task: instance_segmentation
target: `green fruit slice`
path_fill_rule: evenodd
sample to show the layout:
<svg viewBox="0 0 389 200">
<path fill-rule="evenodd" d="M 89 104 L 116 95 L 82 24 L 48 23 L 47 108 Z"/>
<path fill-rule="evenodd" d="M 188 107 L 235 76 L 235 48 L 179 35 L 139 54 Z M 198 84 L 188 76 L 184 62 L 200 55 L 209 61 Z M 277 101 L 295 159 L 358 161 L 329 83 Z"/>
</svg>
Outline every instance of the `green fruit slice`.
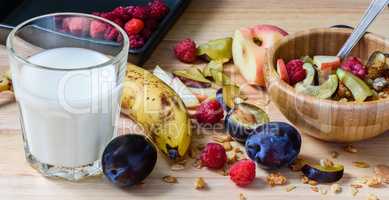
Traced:
<svg viewBox="0 0 389 200">
<path fill-rule="evenodd" d="M 362 102 L 366 100 L 366 98 L 373 95 L 373 92 L 365 82 L 361 79 L 351 73 L 346 71 L 339 68 L 340 69 L 337 69 L 336 73 L 338 77 L 351 92 L 354 98 L 357 102 Z"/>
<path fill-rule="evenodd" d="M 295 85 L 295 90 L 299 93 L 308 95 L 316 97 L 321 99 L 325 99 L 329 98 L 334 94 L 337 89 L 338 85 L 338 79 L 336 75 L 330 75 L 327 81 L 326 81 L 322 84 L 318 86 L 308 85 L 300 82 Z"/>
<path fill-rule="evenodd" d="M 203 70 L 202 73 L 204 76 L 208 78 L 208 77 L 212 77 L 211 70 L 212 69 L 219 71 L 223 71 L 223 63 L 222 63 L 218 61 L 210 61 L 207 65 Z"/>
<path fill-rule="evenodd" d="M 200 45 L 197 50 L 197 55 L 201 56 L 202 55 L 206 55 L 212 60 L 218 61 L 222 63 L 228 62 L 232 57 L 232 39 L 233 38 L 230 37 L 226 38 L 218 39 L 214 40 L 210 40 L 208 43 Z"/>
<path fill-rule="evenodd" d="M 303 67 L 306 71 L 307 73 L 306 77 L 303 81 L 303 84 L 310 85 L 312 85 L 313 84 L 316 72 L 316 71 L 311 63 L 304 63 Z"/>
<path fill-rule="evenodd" d="M 234 84 L 229 77 L 222 72 L 214 69 L 210 69 L 210 70 L 212 77 L 217 85 L 221 86 L 226 85 L 234 85 Z"/>
<path fill-rule="evenodd" d="M 229 108 L 233 108 L 235 103 L 235 98 L 239 97 L 240 95 L 240 88 L 238 86 L 234 85 L 224 85 L 222 88 L 222 94 L 224 102 Z"/>
<path fill-rule="evenodd" d="M 173 73 L 176 77 L 177 76 L 185 78 L 196 81 L 204 83 L 210 83 L 212 82 L 207 79 L 206 79 L 198 68 L 192 68 L 184 70 L 179 70 L 173 71 Z"/>
</svg>

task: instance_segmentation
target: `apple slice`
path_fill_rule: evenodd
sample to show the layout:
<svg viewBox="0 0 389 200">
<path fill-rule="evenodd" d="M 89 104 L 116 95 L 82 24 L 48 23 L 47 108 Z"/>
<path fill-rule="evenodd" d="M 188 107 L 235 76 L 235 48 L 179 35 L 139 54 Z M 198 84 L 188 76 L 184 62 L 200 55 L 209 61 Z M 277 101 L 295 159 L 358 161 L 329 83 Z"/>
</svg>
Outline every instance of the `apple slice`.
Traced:
<svg viewBox="0 0 389 200">
<path fill-rule="evenodd" d="M 318 67 L 318 69 L 324 72 L 328 72 L 336 70 L 341 64 L 340 58 L 336 56 L 327 56 L 319 55 L 313 57 L 314 64 Z"/>
<path fill-rule="evenodd" d="M 288 34 L 281 29 L 275 26 L 269 25 L 259 25 L 249 28 L 242 28 L 235 31 L 233 41 L 232 48 L 232 52 L 234 63 L 239 69 L 244 78 L 248 81 L 249 84 L 265 87 L 264 68 L 266 61 L 266 53 L 267 49 L 273 46 L 277 42 L 278 42 Z"/>
<path fill-rule="evenodd" d="M 183 101 L 184 103 L 187 108 L 192 108 L 197 107 L 200 103 L 196 96 L 190 91 L 186 85 L 182 83 L 180 79 L 175 77 L 170 85 L 173 89 Z"/>
<path fill-rule="evenodd" d="M 183 101 L 186 107 L 189 108 L 195 107 L 199 105 L 199 102 L 195 95 L 185 86 L 179 78 L 174 77 L 171 73 L 164 70 L 160 67 L 158 66 L 157 65 L 153 71 L 153 74 L 163 81 L 163 82 L 171 87 L 178 95 Z"/>
<path fill-rule="evenodd" d="M 174 77 L 171 73 L 164 70 L 159 66 L 158 65 L 154 68 L 153 73 L 153 74 L 163 81 L 165 84 L 170 85 L 171 85 L 172 82 Z"/>
<path fill-rule="evenodd" d="M 284 82 L 289 83 L 289 80 L 287 70 L 285 63 L 283 59 L 278 59 L 277 62 L 277 71 L 279 75 L 281 80 L 286 81 Z"/>
</svg>

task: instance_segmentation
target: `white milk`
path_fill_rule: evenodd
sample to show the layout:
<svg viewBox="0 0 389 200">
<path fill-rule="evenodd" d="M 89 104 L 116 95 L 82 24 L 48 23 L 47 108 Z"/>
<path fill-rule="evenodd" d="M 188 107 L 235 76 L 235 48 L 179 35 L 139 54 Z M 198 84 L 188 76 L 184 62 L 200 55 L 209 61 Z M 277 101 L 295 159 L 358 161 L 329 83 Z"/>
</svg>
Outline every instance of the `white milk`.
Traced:
<svg viewBox="0 0 389 200">
<path fill-rule="evenodd" d="M 30 153 L 40 162 L 61 167 L 78 167 L 92 163 L 100 159 L 101 153 L 105 146 L 113 136 L 115 119 L 118 107 L 118 95 L 121 87 L 115 87 L 116 73 L 114 65 L 110 65 L 95 69 L 72 71 L 56 71 L 23 65 L 16 74 L 18 81 L 14 83 L 16 97 L 20 106 L 24 127 L 25 136 L 28 143 Z M 96 51 L 78 48 L 57 48 L 38 53 L 27 60 L 32 63 L 53 68 L 74 69 L 102 64 L 110 59 L 106 56 Z"/>
</svg>

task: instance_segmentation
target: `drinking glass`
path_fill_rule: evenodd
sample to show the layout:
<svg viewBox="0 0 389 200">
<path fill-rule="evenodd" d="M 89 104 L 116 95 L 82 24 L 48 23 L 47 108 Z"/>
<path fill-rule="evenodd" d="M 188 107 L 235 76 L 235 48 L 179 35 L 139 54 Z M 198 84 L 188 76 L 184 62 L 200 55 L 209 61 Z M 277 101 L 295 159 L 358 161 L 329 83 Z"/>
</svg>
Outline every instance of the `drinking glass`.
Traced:
<svg viewBox="0 0 389 200">
<path fill-rule="evenodd" d="M 101 167 L 100 160 L 103 149 L 116 133 L 115 124 L 119 114 L 120 106 L 120 98 L 127 60 L 129 44 L 127 35 L 119 26 L 112 22 L 96 16 L 78 13 L 56 13 L 33 18 L 22 23 L 12 30 L 7 39 L 7 48 L 11 69 L 13 86 L 20 113 L 20 118 L 26 158 L 29 163 L 45 176 L 54 177 L 59 177 L 70 180 L 78 180 L 84 177 L 97 175 L 101 173 Z"/>
</svg>

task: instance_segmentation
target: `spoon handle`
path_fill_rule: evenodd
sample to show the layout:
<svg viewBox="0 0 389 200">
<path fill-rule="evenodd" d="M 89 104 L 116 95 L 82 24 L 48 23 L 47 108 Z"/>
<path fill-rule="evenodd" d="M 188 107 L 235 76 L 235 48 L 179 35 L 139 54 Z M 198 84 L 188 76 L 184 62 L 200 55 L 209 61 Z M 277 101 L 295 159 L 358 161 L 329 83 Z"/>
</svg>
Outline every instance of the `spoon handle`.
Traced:
<svg viewBox="0 0 389 200">
<path fill-rule="evenodd" d="M 372 1 L 367 9 L 358 25 L 354 30 L 343 46 L 338 53 L 337 56 L 343 59 L 348 56 L 348 55 L 356 44 L 357 44 L 364 34 L 369 26 L 375 19 L 384 9 L 389 4 L 389 0 L 372 0 Z"/>
</svg>

